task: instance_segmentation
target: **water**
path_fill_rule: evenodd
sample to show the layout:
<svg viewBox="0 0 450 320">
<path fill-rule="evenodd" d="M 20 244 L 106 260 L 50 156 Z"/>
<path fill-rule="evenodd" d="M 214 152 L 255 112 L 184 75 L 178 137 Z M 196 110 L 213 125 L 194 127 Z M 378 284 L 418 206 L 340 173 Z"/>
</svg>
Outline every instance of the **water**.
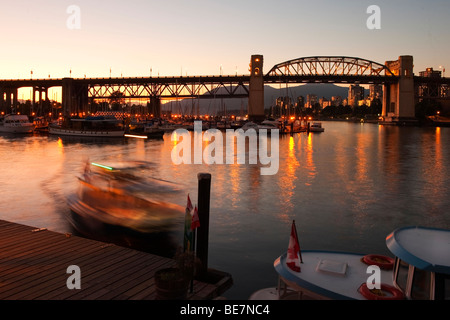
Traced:
<svg viewBox="0 0 450 320">
<path fill-rule="evenodd" d="M 172 197 L 173 202 L 185 206 L 188 192 L 193 203 L 197 203 L 197 173 L 202 172 L 212 173 L 209 243 L 209 266 L 232 274 L 235 285 L 223 295 L 230 299 L 248 299 L 251 293 L 262 288 L 277 285 L 277 276 L 273 268 L 273 261 L 287 249 L 292 219 L 296 221 L 301 248 L 389 254 L 385 245 L 385 236 L 396 228 L 411 225 L 450 228 L 450 180 L 450 128 L 431 128 L 401 127 L 341 122 L 324 122 L 325 133 L 301 133 L 280 138 L 280 164 L 278 174 L 270 176 L 260 175 L 260 165 L 174 165 L 171 160 L 171 151 L 174 145 L 167 133 L 162 140 L 121 139 L 117 140 L 98 140 L 49 136 L 18 136 L 5 134 L 0 136 L 0 181 L 1 187 L 0 206 L 2 219 L 61 232 L 74 232 L 65 217 L 69 211 L 64 199 L 77 188 L 76 176 L 81 172 L 87 160 L 103 163 L 131 160 L 150 161 L 155 164 L 153 176 L 176 182 L 183 188 L 182 196 Z M 182 228 L 173 234 L 173 240 L 182 246 Z"/>
</svg>

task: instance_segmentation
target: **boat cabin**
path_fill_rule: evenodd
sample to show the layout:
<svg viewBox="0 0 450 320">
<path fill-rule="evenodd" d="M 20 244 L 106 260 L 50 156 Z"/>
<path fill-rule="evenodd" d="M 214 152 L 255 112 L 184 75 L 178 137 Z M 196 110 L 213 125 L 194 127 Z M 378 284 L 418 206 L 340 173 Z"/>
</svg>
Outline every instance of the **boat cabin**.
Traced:
<svg viewBox="0 0 450 320">
<path fill-rule="evenodd" d="M 393 275 L 394 285 L 402 291 L 407 299 L 416 300 L 450 300 L 450 231 L 438 229 L 419 227 L 407 227 L 398 229 L 390 234 L 386 239 L 387 246 L 396 257 L 394 262 Z"/>
</svg>

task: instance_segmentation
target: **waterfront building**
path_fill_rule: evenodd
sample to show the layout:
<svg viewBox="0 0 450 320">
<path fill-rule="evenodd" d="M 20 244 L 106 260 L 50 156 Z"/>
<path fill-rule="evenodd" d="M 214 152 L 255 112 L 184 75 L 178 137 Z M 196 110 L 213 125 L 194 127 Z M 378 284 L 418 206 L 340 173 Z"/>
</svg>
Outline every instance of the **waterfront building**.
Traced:
<svg viewBox="0 0 450 320">
<path fill-rule="evenodd" d="M 419 74 L 422 77 L 441 78 L 441 71 L 433 70 L 433 69 L 431 66 L 430 68 L 426 68 L 426 70 L 424 71 L 420 71 Z"/>
</svg>

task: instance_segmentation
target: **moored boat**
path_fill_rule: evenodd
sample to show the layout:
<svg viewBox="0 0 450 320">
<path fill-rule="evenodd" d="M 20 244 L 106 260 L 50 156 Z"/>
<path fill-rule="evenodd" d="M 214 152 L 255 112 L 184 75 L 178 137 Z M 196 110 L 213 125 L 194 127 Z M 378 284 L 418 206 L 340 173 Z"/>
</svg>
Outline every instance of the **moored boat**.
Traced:
<svg viewBox="0 0 450 320">
<path fill-rule="evenodd" d="M 257 134 L 260 130 L 266 130 L 267 133 L 270 134 L 272 130 L 277 130 L 279 133 L 279 128 L 276 124 L 269 122 L 259 124 L 251 121 L 250 121 L 246 123 L 239 129 L 242 129 L 244 131 L 250 130 L 254 130 Z"/>
<path fill-rule="evenodd" d="M 130 129 L 125 136 L 132 136 L 144 138 L 157 138 L 162 139 L 165 133 L 165 130 L 159 128 L 158 122 L 154 121 L 142 121 L 132 124 L 134 125 L 130 125 Z"/>
<path fill-rule="evenodd" d="M 251 298 L 283 299 L 286 292 L 296 293 L 298 298 L 307 297 L 314 299 L 351 300 L 450 300 L 450 230 L 421 227 L 405 227 L 394 231 L 386 237 L 386 245 L 395 258 L 374 254 L 367 255 L 352 253 L 321 251 L 307 251 L 301 252 L 301 262 L 298 270 L 294 271 L 288 264 L 288 253 L 283 254 L 274 261 L 274 267 L 279 277 L 279 288 L 270 288 L 257 291 Z M 378 267 L 380 279 L 379 288 L 370 288 L 369 283 L 370 273 L 368 267 Z"/>
<path fill-rule="evenodd" d="M 314 122 L 308 125 L 308 129 L 306 130 L 309 130 L 311 132 L 324 132 L 325 129 L 323 128 L 321 123 L 319 122 Z"/>
<path fill-rule="evenodd" d="M 122 121 L 114 117 L 102 116 L 95 116 L 97 117 L 76 118 L 66 119 L 61 123 L 51 123 L 48 127 L 49 134 L 69 136 L 100 137 L 123 137 L 125 132 L 124 126 Z"/>
<path fill-rule="evenodd" d="M 35 128 L 35 124 L 31 123 L 27 115 L 12 114 L 8 114 L 0 118 L 0 132 L 11 133 L 32 133 Z"/>
</svg>

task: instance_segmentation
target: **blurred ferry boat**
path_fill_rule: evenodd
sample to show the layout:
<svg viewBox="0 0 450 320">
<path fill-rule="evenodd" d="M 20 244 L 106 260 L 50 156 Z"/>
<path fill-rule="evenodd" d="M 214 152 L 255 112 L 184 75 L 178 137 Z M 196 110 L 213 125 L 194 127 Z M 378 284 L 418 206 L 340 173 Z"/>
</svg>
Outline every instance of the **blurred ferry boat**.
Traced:
<svg viewBox="0 0 450 320">
<path fill-rule="evenodd" d="M 277 288 L 270 288 L 259 290 L 252 295 L 249 299 L 291 299 L 374 300 L 450 300 L 450 230 L 421 227 L 406 227 L 395 230 L 387 236 L 386 241 L 387 247 L 396 258 L 373 254 L 366 255 L 350 253 L 319 251 L 306 251 L 301 253 L 301 262 L 298 270 L 294 271 L 289 265 L 287 252 L 274 261 L 274 267 L 279 276 L 279 284 Z M 379 266 L 381 281 L 379 288 L 370 288 L 367 282 L 371 274 L 367 273 L 369 266 Z"/>
<path fill-rule="evenodd" d="M 90 116 L 92 117 L 80 118 L 72 118 L 63 120 L 62 123 L 51 123 L 48 127 L 49 134 L 69 136 L 102 137 L 123 137 L 125 133 L 125 129 L 122 121 L 112 116 Z"/>
<path fill-rule="evenodd" d="M 15 133 L 32 133 L 35 128 L 35 124 L 31 123 L 27 115 L 9 114 L 1 118 L 0 119 L 0 132 Z"/>
<path fill-rule="evenodd" d="M 144 162 L 121 163 L 114 167 L 93 163 L 87 163 L 83 175 L 79 177 L 79 187 L 78 192 L 69 196 L 67 200 L 71 211 L 69 220 L 75 229 L 81 233 L 89 236 L 97 234 L 120 234 L 136 236 L 159 232 L 171 231 L 183 218 L 184 210 L 181 206 L 161 200 L 167 198 L 168 193 L 175 193 L 179 191 L 175 185 L 169 182 L 153 178 L 149 179 L 139 176 L 140 170 L 148 165 Z"/>
</svg>

